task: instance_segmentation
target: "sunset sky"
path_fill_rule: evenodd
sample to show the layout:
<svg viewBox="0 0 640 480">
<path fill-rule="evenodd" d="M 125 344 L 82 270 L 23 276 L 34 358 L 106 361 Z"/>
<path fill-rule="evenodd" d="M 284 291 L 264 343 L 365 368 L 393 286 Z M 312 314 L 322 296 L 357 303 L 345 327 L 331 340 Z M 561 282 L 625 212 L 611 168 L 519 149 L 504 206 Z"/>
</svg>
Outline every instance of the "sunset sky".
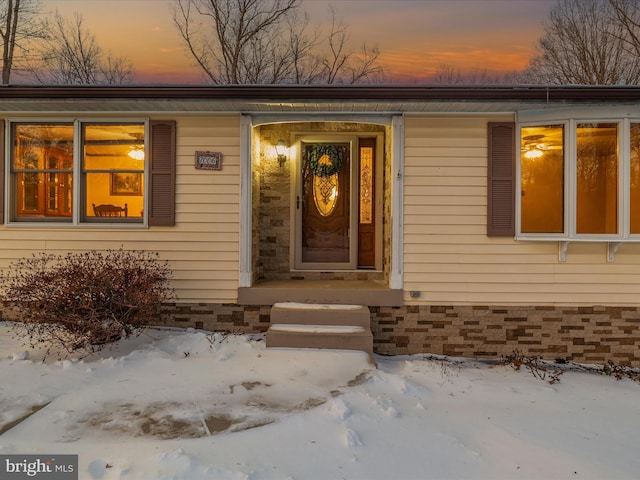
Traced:
<svg viewBox="0 0 640 480">
<path fill-rule="evenodd" d="M 557 0 L 303 0 L 302 8 L 310 14 L 313 22 L 327 22 L 329 5 L 333 5 L 337 14 L 348 26 L 354 49 L 365 42 L 369 45 L 377 45 L 381 52 L 380 60 L 389 83 L 423 83 L 444 64 L 451 65 L 464 72 L 474 68 L 486 69 L 491 75 L 523 69 L 535 50 L 536 43 L 542 32 L 542 22 Z M 43 0 L 46 10 L 57 10 L 69 17 L 75 12 L 81 13 L 86 27 L 95 35 L 100 45 L 116 57 L 125 56 L 133 63 L 136 74 L 135 83 L 169 83 L 184 84 L 203 83 L 200 72 L 186 52 L 172 20 L 172 0 Z"/>
</svg>

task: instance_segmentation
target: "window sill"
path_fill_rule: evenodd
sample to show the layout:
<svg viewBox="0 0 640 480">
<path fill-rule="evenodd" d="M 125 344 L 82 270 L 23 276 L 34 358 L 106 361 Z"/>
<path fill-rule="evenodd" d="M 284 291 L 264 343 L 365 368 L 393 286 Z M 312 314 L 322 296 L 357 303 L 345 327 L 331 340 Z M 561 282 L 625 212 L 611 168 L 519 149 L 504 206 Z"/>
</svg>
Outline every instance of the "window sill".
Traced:
<svg viewBox="0 0 640 480">
<path fill-rule="evenodd" d="M 6 227 L 11 228 L 41 228 L 45 229 L 54 228 L 62 228 L 66 229 L 71 228 L 110 228 L 139 229 L 148 227 L 147 223 L 139 222 L 85 222 L 76 224 L 69 222 L 48 222 L 44 221 L 40 222 L 18 221 L 20 222 L 13 221 L 3 225 Z"/>
</svg>

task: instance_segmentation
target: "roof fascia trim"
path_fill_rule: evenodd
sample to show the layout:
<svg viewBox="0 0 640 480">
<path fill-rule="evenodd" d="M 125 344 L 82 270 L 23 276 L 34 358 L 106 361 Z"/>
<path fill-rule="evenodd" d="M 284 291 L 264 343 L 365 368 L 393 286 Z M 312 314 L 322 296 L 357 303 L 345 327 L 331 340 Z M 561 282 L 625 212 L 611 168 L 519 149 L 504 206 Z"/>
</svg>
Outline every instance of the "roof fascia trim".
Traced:
<svg viewBox="0 0 640 480">
<path fill-rule="evenodd" d="M 640 118 L 640 105 L 620 105 L 612 104 L 607 106 L 603 105 L 577 106 L 560 108 L 551 108 L 528 110 L 519 110 L 516 114 L 516 121 L 523 123 L 546 121 L 557 119 L 561 119 L 574 118 L 578 119 L 617 118 L 627 117 Z"/>
<path fill-rule="evenodd" d="M 347 113 L 343 114 L 334 113 L 330 114 L 319 114 L 291 113 L 287 113 L 276 114 L 272 113 L 268 114 L 250 114 L 253 126 L 257 126 L 269 124 L 276 124 L 298 122 L 318 121 L 325 122 L 342 122 L 362 123 L 377 124 L 385 126 L 391 126 L 393 117 L 398 114 L 379 115 L 381 114 L 372 115 Z"/>
</svg>

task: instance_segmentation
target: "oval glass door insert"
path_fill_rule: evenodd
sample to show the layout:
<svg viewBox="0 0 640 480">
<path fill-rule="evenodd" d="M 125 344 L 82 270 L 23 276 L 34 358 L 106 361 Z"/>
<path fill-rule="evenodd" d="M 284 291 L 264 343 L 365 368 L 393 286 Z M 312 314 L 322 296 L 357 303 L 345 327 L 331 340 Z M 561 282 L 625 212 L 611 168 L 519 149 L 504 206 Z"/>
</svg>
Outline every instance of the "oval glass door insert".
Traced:
<svg viewBox="0 0 640 480">
<path fill-rule="evenodd" d="M 320 176 L 314 175 L 313 182 L 313 194 L 314 202 L 319 213 L 323 216 L 328 216 L 332 214 L 336 207 L 339 194 L 338 172 L 328 176 Z M 330 164 L 329 156 L 323 155 L 318 162 L 320 164 Z"/>
</svg>

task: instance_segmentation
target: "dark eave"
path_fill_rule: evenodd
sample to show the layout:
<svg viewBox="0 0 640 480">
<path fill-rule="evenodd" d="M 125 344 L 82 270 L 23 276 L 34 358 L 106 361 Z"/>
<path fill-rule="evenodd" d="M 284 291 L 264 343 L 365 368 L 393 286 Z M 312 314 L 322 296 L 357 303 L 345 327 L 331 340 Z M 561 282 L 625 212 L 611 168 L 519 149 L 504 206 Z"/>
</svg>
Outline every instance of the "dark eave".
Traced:
<svg viewBox="0 0 640 480">
<path fill-rule="evenodd" d="M 280 85 L 186 86 L 32 86 L 10 85 L 0 87 L 0 100 L 35 99 L 91 99 L 96 100 L 119 99 L 212 100 L 287 101 L 346 101 L 351 102 L 366 101 L 405 102 L 484 102 L 509 101 L 543 103 L 582 102 L 640 102 L 640 87 L 626 86 L 417 86 L 322 86 Z"/>
<path fill-rule="evenodd" d="M 147 117 L 151 115 L 214 113 L 225 114 L 276 115 L 280 118 L 311 117 L 321 118 L 409 114 L 511 114 L 528 110 L 540 110 L 586 106 L 614 106 L 630 105 L 640 109 L 640 87 L 538 86 L 315 86 L 289 85 L 177 86 L 36 86 L 12 85 L 0 87 L 0 113 L 7 115 L 23 115 L 136 114 Z"/>
</svg>

